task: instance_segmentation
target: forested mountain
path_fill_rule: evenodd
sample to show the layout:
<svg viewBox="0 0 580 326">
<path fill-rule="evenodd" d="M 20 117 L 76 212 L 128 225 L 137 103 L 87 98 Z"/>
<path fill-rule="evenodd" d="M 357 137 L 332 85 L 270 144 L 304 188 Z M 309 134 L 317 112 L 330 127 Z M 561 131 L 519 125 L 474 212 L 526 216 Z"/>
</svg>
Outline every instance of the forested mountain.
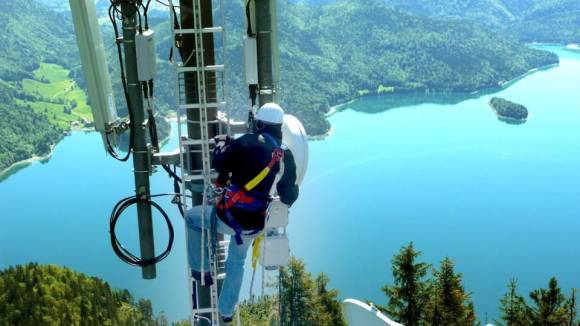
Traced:
<svg viewBox="0 0 580 326">
<path fill-rule="evenodd" d="M 67 14 L 55 12 L 35 1 L 26 1 L 8 0 L 2 2 L 2 10 L 0 10 L 0 44 L 0 79 L 7 81 L 19 81 L 25 78 L 33 78 L 32 72 L 39 67 L 41 62 L 54 63 L 64 66 L 72 62 L 80 62 L 76 57 L 76 45 L 74 34 L 71 34 L 72 28 L 72 21 Z"/>
<path fill-rule="evenodd" d="M 385 0 L 388 5 L 418 15 L 443 19 L 468 20 L 499 30 L 506 35 L 512 35 L 524 41 L 572 43 L 580 43 L 580 1 L 574 0 L 451 0 L 447 1 L 429 0 Z"/>
<path fill-rule="evenodd" d="M 496 87 L 536 67 L 558 62 L 557 56 L 526 48 L 523 44 L 499 37 L 493 33 L 477 26 L 460 22 L 435 20 L 405 14 L 390 8 L 381 0 L 363 1 L 341 0 L 320 6 L 302 2 L 292 3 L 283 1 L 279 3 L 279 36 L 281 71 L 281 98 L 289 110 L 305 120 L 309 133 L 323 133 L 327 128 L 323 115 L 329 107 L 368 93 L 411 91 L 434 91 L 467 92 Z M 228 16 L 233 25 L 229 27 L 235 43 L 228 61 L 233 75 L 238 76 L 238 82 L 229 87 L 234 91 L 233 103 L 247 103 L 245 86 L 241 83 L 242 70 L 241 59 L 242 8 L 239 2 L 230 2 L 239 8 L 229 8 Z"/>
<path fill-rule="evenodd" d="M 113 289 L 103 280 L 54 265 L 41 265 L 30 263 L 0 271 L 0 325 L 112 325 L 135 326 L 168 326 L 169 323 L 163 314 L 154 316 L 151 302 L 145 299 L 135 300 L 129 291 Z M 329 288 L 329 278 L 322 273 L 314 277 L 306 270 L 303 262 L 293 259 L 288 267 L 281 269 L 280 284 L 282 304 L 278 306 L 278 297 L 267 296 L 242 302 L 241 307 L 242 325 L 247 326 L 270 325 L 296 325 L 345 326 L 337 291 Z M 191 325 L 187 320 L 173 325 Z"/>
<path fill-rule="evenodd" d="M 24 266 L 12 267 L 0 272 L 0 325 L 127 325 L 160 326 L 169 324 L 163 315 L 154 317 L 151 302 L 144 299 L 136 301 L 128 291 L 112 289 L 106 282 L 94 277 L 90 277 L 67 268 L 63 268 L 52 265 L 46 266 L 32 263 Z"/>
<path fill-rule="evenodd" d="M 163 314 L 154 317 L 151 301 L 145 299 L 135 300 L 129 291 L 113 289 L 105 281 L 62 267 L 32 263 L 0 270 L 0 325 L 118 325 L 165 326 L 169 324 Z M 421 253 L 411 243 L 400 250 L 392 259 L 392 281 L 381 288 L 385 295 L 384 301 L 376 303 L 378 308 L 394 319 L 407 325 L 444 325 L 455 326 L 478 325 L 471 295 L 464 287 L 463 274 L 457 271 L 452 258 L 444 258 L 436 269 L 421 259 Z M 293 325 L 342 326 L 347 324 L 342 315 L 339 292 L 329 287 L 330 278 L 322 273 L 315 276 L 309 273 L 302 261 L 292 258 L 289 264 L 280 271 L 279 295 L 251 298 L 240 303 L 241 326 Z M 578 326 L 580 322 L 577 315 L 576 290 L 572 289 L 569 297 L 559 286 L 556 278 L 552 277 L 547 287 L 530 291 L 528 301 L 518 292 L 516 279 L 512 279 L 505 294 L 501 299 L 499 307 L 501 314 L 497 325 L 563 325 Z M 188 321 L 171 324 L 177 326 L 189 325 Z"/>
<path fill-rule="evenodd" d="M 393 11 L 380 1 L 341 1 L 316 10 L 300 5 L 284 8 L 289 18 L 281 21 L 281 50 L 282 60 L 288 60 L 282 66 L 283 77 L 296 81 L 293 87 L 300 86 L 304 88 L 312 85 L 307 78 L 316 77 L 312 81 L 332 105 L 363 89 L 375 92 L 381 87 L 385 89 L 404 90 L 469 92 L 485 88 L 496 87 L 502 83 L 526 72 L 534 67 L 557 62 L 557 58 L 551 54 L 525 48 L 520 44 L 505 40 L 481 28 L 460 23 L 425 19 Z"/>
<path fill-rule="evenodd" d="M 482 28 L 456 21 L 449 22 L 410 15 L 391 9 L 381 0 L 364 1 L 342 0 L 322 5 L 313 5 L 303 2 L 279 1 L 279 39 L 281 71 L 280 99 L 289 112 L 298 116 L 304 123 L 309 133 L 315 135 L 325 133 L 330 128 L 324 116 L 329 107 L 368 93 L 415 91 L 471 92 L 485 88 L 497 87 L 533 68 L 558 62 L 555 55 L 527 48 L 522 44 L 500 37 Z M 46 116 L 50 123 L 65 129 L 73 121 L 87 122 L 91 118 L 83 96 L 76 87 L 83 86 L 79 59 L 70 14 L 53 12 L 36 1 L 6 0 L 0 15 L 0 26 L 4 32 L 0 38 L 4 45 L 0 52 L 0 77 L 12 100 L 3 104 L 12 110 L 29 106 L 35 113 Z M 243 83 L 242 50 L 241 45 L 244 32 L 244 13 L 242 1 L 227 1 L 229 103 L 240 118 L 247 109 L 247 88 Z M 160 64 L 156 81 L 157 104 L 162 112 L 174 107 L 174 84 L 171 67 L 167 60 L 171 43 L 168 19 L 156 11 L 151 24 L 156 31 Z M 109 51 L 112 75 L 120 110 L 124 110 L 111 26 L 103 24 L 104 42 Z M 9 145 L 2 139 L 2 151 L 10 151 Z M 13 162 L 0 163 L 0 170 Z M 37 133 L 49 132 L 39 127 Z"/>
<path fill-rule="evenodd" d="M 42 62 L 66 65 L 71 62 L 78 62 L 75 57 L 74 37 L 70 32 L 72 24 L 66 15 L 52 11 L 31 1 L 10 1 L 2 1 L 2 9 L 0 13 L 0 42 L 1 46 L 0 51 L 0 171 L 14 163 L 34 156 L 47 154 L 50 150 L 50 146 L 59 140 L 63 132 L 62 126 L 49 122 L 49 115 L 33 109 L 30 103 L 35 102 L 39 104 L 43 101 L 37 93 L 25 92 L 24 81 L 36 81 L 40 86 L 49 84 L 36 79 L 34 72 L 40 68 Z M 64 104 L 52 109 L 63 111 Z M 42 104 L 41 111 L 50 103 Z M 53 22 L 48 29 L 47 22 Z"/>
<path fill-rule="evenodd" d="M 539 42 L 580 43 L 580 1 L 574 0 L 566 1 L 553 1 L 553 3 L 547 2 L 538 7 L 516 24 L 513 24 L 507 28 L 513 30 L 516 35 L 524 41 L 530 42 L 535 41 Z"/>
<path fill-rule="evenodd" d="M 389 5 L 420 16 L 435 17 L 443 19 L 470 19 L 480 22 L 484 25 L 492 25 L 503 24 L 517 20 L 520 10 L 517 11 L 516 15 L 500 0 L 451 0 L 447 1 L 427 0 L 385 0 Z"/>
<path fill-rule="evenodd" d="M 45 155 L 49 153 L 50 149 L 50 145 L 56 143 L 62 136 L 63 130 L 49 123 L 48 119 L 43 115 L 35 113 L 31 108 L 16 104 L 14 98 L 10 89 L 0 80 L 0 171 L 4 168 L 9 166 L 15 162 L 27 159 L 35 155 Z"/>
</svg>

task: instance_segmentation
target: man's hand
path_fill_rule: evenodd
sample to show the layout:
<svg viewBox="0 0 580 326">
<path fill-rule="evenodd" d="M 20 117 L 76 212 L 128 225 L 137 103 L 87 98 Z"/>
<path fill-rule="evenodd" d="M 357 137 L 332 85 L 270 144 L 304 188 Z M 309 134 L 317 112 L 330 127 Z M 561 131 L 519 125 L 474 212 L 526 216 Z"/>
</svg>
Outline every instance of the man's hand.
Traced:
<svg viewBox="0 0 580 326">
<path fill-rule="evenodd" d="M 227 146 L 232 142 L 233 138 L 232 138 L 227 135 L 218 135 L 213 138 L 215 142 L 215 147 L 213 151 L 213 156 L 223 153 Z"/>
</svg>

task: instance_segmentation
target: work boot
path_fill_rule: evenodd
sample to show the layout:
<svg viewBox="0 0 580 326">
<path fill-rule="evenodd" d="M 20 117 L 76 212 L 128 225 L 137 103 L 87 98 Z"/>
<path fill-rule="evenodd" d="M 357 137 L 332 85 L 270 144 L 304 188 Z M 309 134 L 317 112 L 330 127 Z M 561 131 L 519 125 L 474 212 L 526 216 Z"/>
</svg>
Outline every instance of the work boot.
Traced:
<svg viewBox="0 0 580 326">
<path fill-rule="evenodd" d="M 233 318 L 231 317 L 225 317 L 220 315 L 220 326 L 229 326 L 233 325 Z"/>
</svg>

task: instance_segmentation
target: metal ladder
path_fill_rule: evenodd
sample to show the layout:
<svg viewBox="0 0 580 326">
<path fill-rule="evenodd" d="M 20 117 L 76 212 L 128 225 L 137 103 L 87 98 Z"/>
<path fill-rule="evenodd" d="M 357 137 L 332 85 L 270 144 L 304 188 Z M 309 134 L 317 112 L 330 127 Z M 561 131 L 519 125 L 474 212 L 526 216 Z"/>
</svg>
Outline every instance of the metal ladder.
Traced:
<svg viewBox="0 0 580 326">
<path fill-rule="evenodd" d="M 176 29 L 173 23 L 174 19 L 174 12 L 170 9 L 170 16 L 174 42 L 174 52 L 177 53 L 176 43 L 178 35 L 195 35 L 195 44 L 193 52 L 182 58 L 185 62 L 181 64 L 174 60 L 174 66 L 176 74 L 176 93 L 178 100 L 178 112 L 177 116 L 181 163 L 182 191 L 181 199 L 183 207 L 187 211 L 187 191 L 191 189 L 192 182 L 203 183 L 203 189 L 196 189 L 203 192 L 202 217 L 207 209 L 212 209 L 209 203 L 211 194 L 211 186 L 217 175 L 211 168 L 211 152 L 213 145 L 209 135 L 210 126 L 218 126 L 220 133 L 224 133 L 222 124 L 219 119 L 208 121 L 208 108 L 228 111 L 225 99 L 225 64 L 216 65 L 205 65 L 204 58 L 205 49 L 203 35 L 209 33 L 217 34 L 221 32 L 221 60 L 225 63 L 225 37 L 224 28 L 220 26 L 202 27 L 200 0 L 192 0 L 194 28 L 190 29 Z M 220 322 L 220 317 L 218 309 L 218 282 L 225 277 L 223 268 L 227 253 L 228 241 L 217 241 L 211 231 L 209 226 L 205 226 L 202 218 L 202 238 L 193 240 L 202 242 L 201 262 L 202 270 L 208 267 L 214 282 L 209 288 L 210 294 L 210 308 L 199 308 L 196 286 L 197 282 L 192 276 L 191 271 L 188 265 L 188 280 L 190 293 L 191 321 L 193 325 L 198 324 L 200 320 L 204 320 L 213 326 L 218 326 Z M 189 102 L 185 95 L 185 73 L 194 73 L 197 84 L 197 101 Z M 186 130 L 182 125 L 185 121 L 190 129 L 197 125 L 201 134 L 199 139 L 190 139 Z M 189 169 L 192 165 L 191 154 L 201 156 L 201 169 Z M 199 114 L 199 122 L 181 118 L 192 110 Z M 208 101 L 208 87 L 209 83 L 215 83 L 216 94 Z M 220 22 L 224 25 L 224 7 L 223 0 L 219 0 L 221 17 Z M 195 56 L 195 66 L 186 66 L 193 56 Z M 205 257 L 204 247 L 208 247 L 208 256 Z M 173 6 L 173 1 L 169 0 L 169 5 Z M 231 133 L 227 124 L 227 134 Z M 225 113 L 229 120 L 229 112 Z M 204 276 L 202 282 L 204 286 Z"/>
</svg>

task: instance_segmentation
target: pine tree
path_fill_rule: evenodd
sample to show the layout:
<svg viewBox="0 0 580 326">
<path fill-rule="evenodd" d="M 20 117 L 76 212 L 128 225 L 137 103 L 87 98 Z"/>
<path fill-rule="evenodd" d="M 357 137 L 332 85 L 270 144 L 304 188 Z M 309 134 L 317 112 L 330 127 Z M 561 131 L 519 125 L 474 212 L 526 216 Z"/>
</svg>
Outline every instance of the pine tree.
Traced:
<svg viewBox="0 0 580 326">
<path fill-rule="evenodd" d="M 530 293 L 530 297 L 535 306 L 528 309 L 528 314 L 531 318 L 531 325 L 536 326 L 559 326 L 568 324 L 567 311 L 569 310 L 567 306 L 567 301 L 558 285 L 556 278 L 552 277 L 549 282 L 548 288 L 535 290 Z"/>
<path fill-rule="evenodd" d="M 464 320 L 465 325 L 479 325 L 475 312 L 475 308 L 473 302 L 471 301 L 470 300 L 467 304 L 466 310 L 466 314 Z"/>
<path fill-rule="evenodd" d="M 327 316 L 328 324 L 334 326 L 347 326 L 343 316 L 340 302 L 338 299 L 338 290 L 328 290 L 328 284 L 330 280 L 327 275 L 322 273 L 317 276 L 315 283 L 316 283 L 316 288 L 317 300 L 321 307 L 321 315 Z"/>
<path fill-rule="evenodd" d="M 392 286 L 387 285 L 383 286 L 382 290 L 389 299 L 387 307 L 379 306 L 379 308 L 401 323 L 408 326 L 415 326 L 420 325 L 424 312 L 425 305 L 429 298 L 428 283 L 424 280 L 430 265 L 422 262 L 417 263 L 416 260 L 422 253 L 415 250 L 412 242 L 407 246 L 402 248 L 399 253 L 392 258 L 392 270 L 394 282 Z"/>
<path fill-rule="evenodd" d="M 472 302 L 471 303 L 469 294 L 465 292 L 462 283 L 462 273 L 455 273 L 453 261 L 449 258 L 445 258 L 441 263 L 440 270 L 433 270 L 435 279 L 431 291 L 431 297 L 426 310 L 426 324 L 431 325 L 459 326 L 476 325 L 475 314 Z"/>
<path fill-rule="evenodd" d="M 517 279 L 511 279 L 508 285 L 508 292 L 504 295 L 500 301 L 500 310 L 502 314 L 501 317 L 501 322 L 497 322 L 498 325 L 503 326 L 524 326 L 529 325 L 529 321 L 527 318 L 526 312 L 528 308 L 523 297 L 517 294 Z"/>
<path fill-rule="evenodd" d="M 292 258 L 288 266 L 280 270 L 280 291 L 279 295 L 280 305 L 280 325 L 285 326 L 300 326 L 305 325 L 328 326 L 340 326 L 345 325 L 338 296 L 338 292 L 334 290 L 328 290 L 328 284 L 329 280 L 326 275 L 320 274 L 315 280 L 305 269 L 304 263 L 294 258 Z"/>
<path fill-rule="evenodd" d="M 304 263 L 298 260 L 293 258 L 287 267 L 282 268 L 280 272 L 280 286 L 282 290 L 280 294 L 281 305 L 280 320 L 280 326 L 315 325 L 315 310 L 312 305 L 315 301 L 316 295 L 314 289 L 314 283 L 309 275 L 305 270 Z"/>
<path fill-rule="evenodd" d="M 258 298 L 253 297 L 240 303 L 239 307 L 240 311 L 240 324 L 243 326 L 262 326 L 277 325 L 278 300 L 271 296 L 266 295 Z M 234 320 L 234 325 L 237 325 L 237 320 Z"/>
<path fill-rule="evenodd" d="M 153 318 L 153 310 L 152 306 L 151 301 L 144 299 L 140 299 L 137 303 L 137 308 L 141 315 L 141 323 L 144 324 L 149 324 L 152 322 Z"/>
<path fill-rule="evenodd" d="M 576 317 L 577 319 L 577 312 L 576 293 L 576 289 L 572 289 L 571 298 L 570 296 L 568 307 L 568 326 L 573 326 L 580 325 L 580 322 L 577 322 Z"/>
</svg>

